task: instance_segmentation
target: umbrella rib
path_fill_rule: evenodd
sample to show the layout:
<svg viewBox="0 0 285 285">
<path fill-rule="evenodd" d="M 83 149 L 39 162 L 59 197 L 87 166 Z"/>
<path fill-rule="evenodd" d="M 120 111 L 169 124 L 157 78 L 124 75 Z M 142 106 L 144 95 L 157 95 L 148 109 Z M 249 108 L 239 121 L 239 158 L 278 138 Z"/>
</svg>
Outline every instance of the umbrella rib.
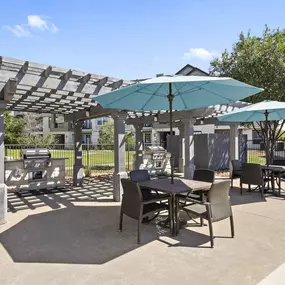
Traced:
<svg viewBox="0 0 285 285">
<path fill-rule="evenodd" d="M 145 106 L 149 103 L 149 101 L 153 98 L 151 97 L 156 95 L 154 94 L 160 89 L 161 85 L 159 85 L 159 86 L 152 96 L 151 96 L 142 107 L 141 109 L 144 110 Z"/>
<path fill-rule="evenodd" d="M 136 90 L 133 91 L 117 99 L 106 105 L 106 107 L 110 105 L 111 104 L 118 102 L 123 99 L 131 95 L 136 92 L 139 92 Z M 148 84 L 148 85 L 142 88 L 143 89 L 144 89 L 150 86 L 152 84 Z M 150 95 L 151 94 L 145 93 L 146 94 Z M 142 91 L 141 93 L 143 93 Z"/>
</svg>

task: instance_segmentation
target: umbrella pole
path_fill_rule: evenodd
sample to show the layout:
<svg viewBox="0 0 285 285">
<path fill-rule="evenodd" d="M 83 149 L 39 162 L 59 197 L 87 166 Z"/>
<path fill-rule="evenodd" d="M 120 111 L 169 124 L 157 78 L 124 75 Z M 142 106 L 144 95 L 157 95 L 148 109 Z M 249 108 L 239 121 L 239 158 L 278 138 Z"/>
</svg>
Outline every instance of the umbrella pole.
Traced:
<svg viewBox="0 0 285 285">
<path fill-rule="evenodd" d="M 171 171 L 171 184 L 174 184 L 174 176 L 173 161 L 174 157 L 173 156 L 173 125 L 172 110 L 172 105 L 174 97 L 172 93 L 172 85 L 173 84 L 169 83 L 169 95 L 167 96 L 168 98 L 169 103 L 170 119 L 170 151 L 171 155 L 170 159 Z"/>
<path fill-rule="evenodd" d="M 269 142 L 268 127 L 268 116 L 269 114 L 267 110 L 265 110 L 265 135 L 266 145 L 265 149 L 266 153 L 266 163 L 268 167 L 269 164 Z"/>
</svg>

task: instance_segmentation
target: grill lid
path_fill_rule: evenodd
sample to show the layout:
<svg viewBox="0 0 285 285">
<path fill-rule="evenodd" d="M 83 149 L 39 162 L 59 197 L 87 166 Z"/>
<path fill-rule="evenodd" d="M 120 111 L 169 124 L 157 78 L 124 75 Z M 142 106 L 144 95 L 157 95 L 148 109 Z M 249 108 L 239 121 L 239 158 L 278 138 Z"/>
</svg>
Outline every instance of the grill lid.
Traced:
<svg viewBox="0 0 285 285">
<path fill-rule="evenodd" d="M 33 149 L 23 149 L 21 152 L 21 156 L 22 154 L 23 159 L 36 158 L 50 158 L 51 156 L 51 154 L 49 150 L 45 148 L 37 148 Z"/>
<path fill-rule="evenodd" d="M 161 146 L 146 146 L 145 148 L 145 152 L 146 151 L 150 153 L 154 153 L 165 152 L 167 151 Z"/>
</svg>

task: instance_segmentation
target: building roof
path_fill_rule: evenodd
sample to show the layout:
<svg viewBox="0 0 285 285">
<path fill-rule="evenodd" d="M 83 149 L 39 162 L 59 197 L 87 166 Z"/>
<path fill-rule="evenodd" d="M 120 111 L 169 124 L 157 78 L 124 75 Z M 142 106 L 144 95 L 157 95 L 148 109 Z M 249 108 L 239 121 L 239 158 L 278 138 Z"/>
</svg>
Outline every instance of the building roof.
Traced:
<svg viewBox="0 0 285 285">
<path fill-rule="evenodd" d="M 186 75 L 184 76 L 195 75 L 193 74 L 197 75 L 204 76 L 209 76 L 209 73 L 206 72 L 196 67 L 189 64 L 187 64 L 179 70 L 175 75 Z"/>
</svg>

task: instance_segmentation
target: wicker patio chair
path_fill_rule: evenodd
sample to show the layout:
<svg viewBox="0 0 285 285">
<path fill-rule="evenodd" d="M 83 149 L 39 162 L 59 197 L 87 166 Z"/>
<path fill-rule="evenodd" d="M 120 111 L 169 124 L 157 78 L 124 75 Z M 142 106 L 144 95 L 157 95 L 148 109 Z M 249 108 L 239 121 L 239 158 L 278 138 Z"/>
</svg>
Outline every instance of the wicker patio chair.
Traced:
<svg viewBox="0 0 285 285">
<path fill-rule="evenodd" d="M 139 184 L 128 179 L 121 179 L 121 181 L 124 193 L 123 194 L 121 207 L 120 216 L 119 230 L 122 231 L 123 219 L 124 214 L 138 221 L 138 227 L 137 242 L 140 243 L 141 231 L 141 225 L 143 218 L 150 214 L 154 214 L 163 210 L 169 210 L 170 219 L 172 219 L 172 213 L 170 205 L 170 200 L 168 200 L 168 203 L 160 203 L 163 199 L 165 202 L 165 198 L 158 198 L 144 201 L 142 194 Z"/>
<path fill-rule="evenodd" d="M 162 198 L 169 199 L 170 195 L 169 194 L 161 193 L 155 190 L 151 190 L 151 189 L 140 187 L 144 201 L 150 200 L 158 198 Z M 143 181 L 150 180 L 150 176 L 147 170 L 134 170 L 130 172 L 130 179 L 135 182 L 139 182 Z M 144 223 L 148 223 L 155 219 L 159 214 L 159 212 L 156 213 L 152 215 L 151 214 L 145 217 L 144 217 L 143 221 Z"/>
<path fill-rule="evenodd" d="M 213 170 L 207 169 L 195 169 L 193 177 L 193 180 L 206 182 L 213 183 L 215 180 L 215 173 Z M 183 193 L 179 195 L 181 202 L 189 197 L 189 198 L 194 199 L 196 199 L 202 201 L 205 193 L 202 189 L 199 193 L 193 194 L 195 193 Z"/>
<path fill-rule="evenodd" d="M 242 174 L 240 180 L 240 193 L 242 196 L 243 192 L 243 184 L 248 184 L 248 190 L 251 191 L 251 185 L 255 185 L 258 187 L 255 189 L 260 189 L 261 193 L 261 196 L 264 197 L 264 193 L 265 183 L 267 179 L 264 178 L 263 172 L 262 168 L 260 164 L 250 163 L 244 163 L 242 166 Z"/>
<path fill-rule="evenodd" d="M 241 178 L 242 172 L 242 163 L 238 160 L 232 160 L 231 163 L 231 171 L 230 175 L 231 181 L 231 187 L 233 187 L 233 180 L 237 178 Z"/>
<path fill-rule="evenodd" d="M 230 180 L 225 181 L 213 182 L 211 189 L 208 191 L 207 202 L 203 202 L 192 199 L 188 199 L 193 203 L 181 208 L 185 211 L 191 215 L 196 216 L 194 217 L 199 217 L 208 221 L 210 237 L 211 247 L 215 247 L 214 246 L 213 225 L 212 224 L 219 221 L 229 218 L 230 220 L 231 233 L 231 237 L 234 237 L 234 224 L 232 211 L 230 199 L 229 194 L 230 184 Z M 179 229 L 179 219 L 177 225 L 177 232 Z M 179 205 L 179 199 L 177 199 L 177 208 Z"/>
</svg>

